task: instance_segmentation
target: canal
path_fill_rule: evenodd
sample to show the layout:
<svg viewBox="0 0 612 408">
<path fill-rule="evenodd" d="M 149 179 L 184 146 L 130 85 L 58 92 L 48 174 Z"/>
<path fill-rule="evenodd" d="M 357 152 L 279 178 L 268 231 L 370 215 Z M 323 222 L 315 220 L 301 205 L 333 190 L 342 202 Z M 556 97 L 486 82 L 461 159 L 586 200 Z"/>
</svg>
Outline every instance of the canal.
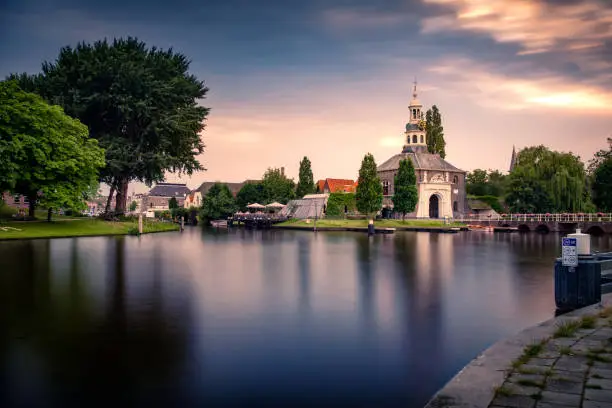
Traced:
<svg viewBox="0 0 612 408">
<path fill-rule="evenodd" d="M 218 231 L 189 228 L 183 233 L 165 233 L 134 237 L 106 237 L 0 242 L 0 407 L 132 406 L 137 407 L 420 407 L 471 359 L 493 342 L 554 315 L 552 267 L 560 245 L 559 235 L 470 233 L 455 234 L 403 233 L 370 237 L 361 233 L 280 231 Z M 593 249 L 612 249 L 611 237 L 593 238 Z"/>
</svg>

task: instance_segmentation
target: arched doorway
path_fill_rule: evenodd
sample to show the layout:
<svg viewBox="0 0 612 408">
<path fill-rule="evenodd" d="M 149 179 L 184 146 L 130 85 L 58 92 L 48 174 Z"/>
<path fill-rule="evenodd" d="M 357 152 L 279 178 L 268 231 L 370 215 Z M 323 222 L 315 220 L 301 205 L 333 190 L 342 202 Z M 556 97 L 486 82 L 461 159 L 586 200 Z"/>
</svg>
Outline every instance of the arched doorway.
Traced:
<svg viewBox="0 0 612 408">
<path fill-rule="evenodd" d="M 439 199 L 437 195 L 434 194 L 430 197 L 429 202 L 429 218 L 439 218 Z"/>
</svg>

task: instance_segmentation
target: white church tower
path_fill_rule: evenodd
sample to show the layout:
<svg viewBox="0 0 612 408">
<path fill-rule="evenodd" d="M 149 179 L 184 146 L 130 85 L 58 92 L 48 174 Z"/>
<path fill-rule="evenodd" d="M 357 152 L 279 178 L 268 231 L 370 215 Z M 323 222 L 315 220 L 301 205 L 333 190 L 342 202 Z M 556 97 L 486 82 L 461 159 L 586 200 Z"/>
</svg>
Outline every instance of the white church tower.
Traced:
<svg viewBox="0 0 612 408">
<path fill-rule="evenodd" d="M 425 129 L 425 124 L 423 110 L 423 106 L 418 99 L 417 87 L 417 83 L 415 79 L 412 98 L 409 107 L 409 113 L 410 117 L 405 129 L 405 142 L 403 150 L 403 153 L 407 153 L 411 152 L 418 153 L 427 153 L 427 137 Z"/>
</svg>

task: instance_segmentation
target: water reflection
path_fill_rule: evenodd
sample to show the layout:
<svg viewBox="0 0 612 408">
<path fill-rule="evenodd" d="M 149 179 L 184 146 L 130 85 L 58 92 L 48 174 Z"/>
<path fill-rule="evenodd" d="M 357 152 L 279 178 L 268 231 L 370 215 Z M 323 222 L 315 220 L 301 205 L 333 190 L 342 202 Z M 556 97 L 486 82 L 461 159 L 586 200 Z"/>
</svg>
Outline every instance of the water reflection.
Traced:
<svg viewBox="0 0 612 408">
<path fill-rule="evenodd" d="M 361 406 L 394 407 L 419 406 L 469 360 L 494 341 L 554 315 L 552 265 L 560 249 L 559 235 L 466 233 L 456 234 L 403 233 L 369 237 L 365 234 L 279 231 L 215 230 L 187 229 L 184 233 L 118 238 L 93 238 L 0 242 L 0 357 L 0 406 L 197 406 L 218 407 L 245 406 Z M 611 236 L 593 238 L 593 248 L 606 251 L 612 247 Z"/>
</svg>

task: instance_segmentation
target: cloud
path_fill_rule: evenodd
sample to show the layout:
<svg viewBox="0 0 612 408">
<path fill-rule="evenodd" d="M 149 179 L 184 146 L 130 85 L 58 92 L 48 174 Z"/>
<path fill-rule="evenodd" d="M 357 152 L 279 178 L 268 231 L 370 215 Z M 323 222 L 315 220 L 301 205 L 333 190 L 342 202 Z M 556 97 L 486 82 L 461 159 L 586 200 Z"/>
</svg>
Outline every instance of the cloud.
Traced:
<svg viewBox="0 0 612 408">
<path fill-rule="evenodd" d="M 612 9 L 602 1 L 586 0 L 579 3 L 560 5 L 553 5 L 535 0 L 422 0 L 426 3 L 445 6 L 450 12 L 424 19 L 422 27 L 422 33 L 432 33 L 450 31 L 466 31 L 487 34 L 500 43 L 515 43 L 520 45 L 522 49 L 519 54 L 526 55 L 559 50 L 577 50 L 601 47 L 605 40 L 612 39 Z"/>
<path fill-rule="evenodd" d="M 387 28 L 399 25 L 407 19 L 405 14 L 386 11 L 374 10 L 367 8 L 350 8 L 336 8 L 323 11 L 323 20 L 329 27 L 341 29 L 370 29 Z"/>
<path fill-rule="evenodd" d="M 476 102 L 485 107 L 495 107 L 503 109 L 527 109 L 534 108 L 562 110 L 567 110 L 577 113 L 599 113 L 608 114 L 612 113 L 612 91 L 597 87 L 569 81 L 564 76 L 549 74 L 542 74 L 532 77 L 503 75 L 494 70 L 491 66 L 480 64 L 468 59 L 457 57 L 447 59 L 430 67 L 429 71 L 439 76 L 440 80 L 445 82 L 449 81 L 455 84 L 453 92 L 458 92 L 468 96 Z"/>
</svg>

